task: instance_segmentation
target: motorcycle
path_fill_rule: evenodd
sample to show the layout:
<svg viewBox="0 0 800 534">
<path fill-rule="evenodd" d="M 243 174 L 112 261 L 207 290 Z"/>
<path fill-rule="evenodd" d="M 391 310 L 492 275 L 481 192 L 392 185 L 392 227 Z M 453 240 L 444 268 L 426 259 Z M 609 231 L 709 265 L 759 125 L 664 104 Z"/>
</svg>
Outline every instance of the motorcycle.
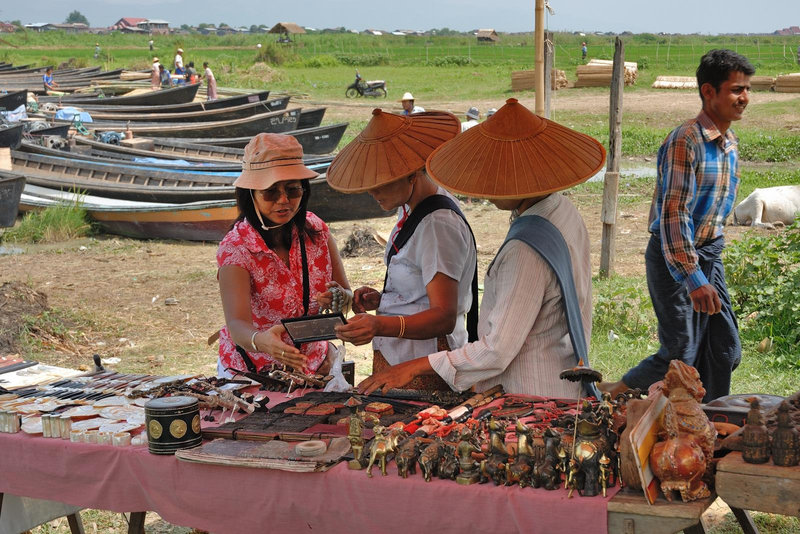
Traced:
<svg viewBox="0 0 800 534">
<path fill-rule="evenodd" d="M 361 96 L 372 97 L 387 97 L 386 81 L 382 80 L 364 81 L 357 69 L 355 81 L 346 89 L 346 98 L 353 98 Z"/>
</svg>

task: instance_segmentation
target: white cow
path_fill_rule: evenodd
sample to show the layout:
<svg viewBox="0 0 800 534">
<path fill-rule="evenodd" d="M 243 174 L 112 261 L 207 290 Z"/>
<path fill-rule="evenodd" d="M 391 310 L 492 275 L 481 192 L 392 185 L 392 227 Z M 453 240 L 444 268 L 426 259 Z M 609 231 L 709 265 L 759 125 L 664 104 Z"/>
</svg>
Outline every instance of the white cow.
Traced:
<svg viewBox="0 0 800 534">
<path fill-rule="evenodd" d="M 755 190 L 734 208 L 734 224 L 741 225 L 750 225 L 754 227 L 771 228 L 792 224 L 800 209 L 800 185 L 792 185 L 788 186 L 779 186 Z"/>
</svg>

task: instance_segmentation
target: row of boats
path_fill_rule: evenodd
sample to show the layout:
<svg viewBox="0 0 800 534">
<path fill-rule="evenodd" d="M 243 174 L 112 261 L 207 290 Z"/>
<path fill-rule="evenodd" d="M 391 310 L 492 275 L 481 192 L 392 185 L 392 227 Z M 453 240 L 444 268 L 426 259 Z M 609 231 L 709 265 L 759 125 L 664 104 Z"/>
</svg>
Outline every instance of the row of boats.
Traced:
<svg viewBox="0 0 800 534">
<path fill-rule="evenodd" d="M 289 107 L 290 96 L 270 97 L 269 91 L 235 95 L 213 101 L 198 101 L 199 84 L 188 84 L 158 91 L 121 84 L 128 91 L 119 95 L 117 86 L 96 84 L 97 75 L 108 81 L 118 71 L 74 74 L 69 80 L 93 75 L 92 85 L 69 85 L 74 92 L 56 96 L 48 95 L 37 97 L 38 110 L 19 122 L 0 125 L 0 147 L 10 147 L 10 169 L 0 172 L 0 210 L 7 212 L 2 198 L 12 198 L 19 189 L 19 207 L 23 212 L 65 203 L 82 205 L 104 231 L 133 237 L 211 241 L 220 240 L 237 216 L 232 183 L 240 172 L 244 146 L 255 135 L 264 131 L 294 136 L 304 148 L 306 164 L 322 175 L 311 182 L 310 209 L 328 221 L 360 219 L 386 215 L 367 195 L 344 195 L 328 188 L 324 175 L 348 123 L 322 125 L 325 108 Z M 0 65 L 0 109 L 12 111 L 28 104 L 28 87 L 18 88 L 6 80 L 20 81 L 25 77 Z M 65 73 L 56 70 L 57 81 Z"/>
</svg>

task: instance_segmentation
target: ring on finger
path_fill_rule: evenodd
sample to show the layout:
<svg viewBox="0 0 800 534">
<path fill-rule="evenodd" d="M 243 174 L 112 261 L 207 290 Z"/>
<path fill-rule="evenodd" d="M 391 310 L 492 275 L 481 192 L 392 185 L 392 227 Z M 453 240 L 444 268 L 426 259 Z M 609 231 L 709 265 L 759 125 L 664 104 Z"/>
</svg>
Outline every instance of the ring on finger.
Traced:
<svg viewBox="0 0 800 534">
<path fill-rule="evenodd" d="M 281 358 L 283 358 L 285 354 L 285 350 L 282 350 L 281 354 Z"/>
</svg>

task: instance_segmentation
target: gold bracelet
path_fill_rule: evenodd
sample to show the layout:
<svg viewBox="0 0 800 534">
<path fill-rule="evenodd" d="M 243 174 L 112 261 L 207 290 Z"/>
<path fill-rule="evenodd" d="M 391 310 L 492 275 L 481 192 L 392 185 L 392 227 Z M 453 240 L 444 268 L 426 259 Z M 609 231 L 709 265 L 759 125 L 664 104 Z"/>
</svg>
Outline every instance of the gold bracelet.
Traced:
<svg viewBox="0 0 800 534">
<path fill-rule="evenodd" d="M 402 338 L 405 332 L 405 320 L 403 315 L 399 316 L 400 322 L 400 328 L 399 333 L 397 337 Z"/>
<path fill-rule="evenodd" d="M 251 336 L 251 338 L 250 340 L 252 348 L 254 352 L 258 352 L 257 345 L 256 347 L 255 340 L 256 335 L 260 332 L 257 330 L 255 330 Z"/>
</svg>

